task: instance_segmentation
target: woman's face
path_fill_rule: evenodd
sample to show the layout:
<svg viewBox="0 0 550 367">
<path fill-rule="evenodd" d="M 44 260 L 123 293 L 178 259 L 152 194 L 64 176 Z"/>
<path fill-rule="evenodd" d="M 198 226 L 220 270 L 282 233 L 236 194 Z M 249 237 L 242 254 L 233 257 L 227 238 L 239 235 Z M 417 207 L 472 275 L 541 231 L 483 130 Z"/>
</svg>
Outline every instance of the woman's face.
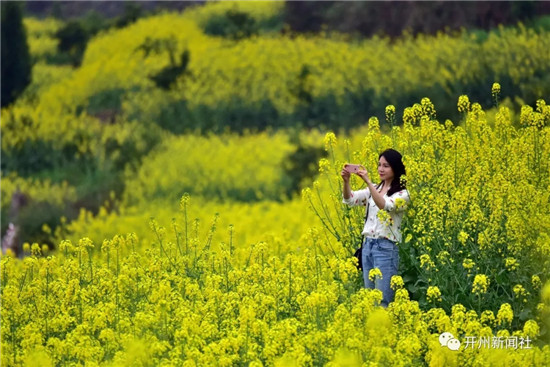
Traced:
<svg viewBox="0 0 550 367">
<path fill-rule="evenodd" d="M 381 179 L 385 181 L 388 180 L 392 181 L 394 177 L 394 173 L 390 165 L 384 157 L 385 156 L 381 156 L 379 160 L 378 168 L 378 172 Z"/>
</svg>

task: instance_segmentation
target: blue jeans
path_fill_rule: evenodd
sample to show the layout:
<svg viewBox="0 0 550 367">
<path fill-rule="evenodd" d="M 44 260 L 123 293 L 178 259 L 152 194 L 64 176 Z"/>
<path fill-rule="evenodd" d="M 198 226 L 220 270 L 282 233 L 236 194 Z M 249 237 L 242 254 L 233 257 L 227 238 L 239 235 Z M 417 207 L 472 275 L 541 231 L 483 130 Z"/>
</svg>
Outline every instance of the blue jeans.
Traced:
<svg viewBox="0 0 550 367">
<path fill-rule="evenodd" d="M 383 294 L 383 298 L 380 305 L 387 307 L 389 302 L 393 301 L 394 291 L 390 286 L 391 276 L 397 275 L 399 264 L 399 249 L 393 241 L 383 238 L 376 238 L 366 237 L 363 244 L 362 255 L 363 276 L 364 278 L 365 288 L 375 288 L 381 290 Z M 369 271 L 374 268 L 379 268 L 382 274 L 382 278 L 376 277 L 374 282 L 369 279 Z"/>
</svg>

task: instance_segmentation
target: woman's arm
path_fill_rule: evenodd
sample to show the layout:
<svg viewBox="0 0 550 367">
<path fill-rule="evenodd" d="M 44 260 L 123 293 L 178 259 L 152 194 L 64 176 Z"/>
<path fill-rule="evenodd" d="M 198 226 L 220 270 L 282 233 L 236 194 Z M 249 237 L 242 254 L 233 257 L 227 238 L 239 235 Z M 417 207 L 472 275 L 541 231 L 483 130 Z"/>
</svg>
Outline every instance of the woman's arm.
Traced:
<svg viewBox="0 0 550 367">
<path fill-rule="evenodd" d="M 343 169 L 341 173 L 343 180 L 343 203 L 351 206 L 358 205 L 366 205 L 367 195 L 367 190 L 361 190 L 353 192 L 351 189 L 349 181 L 350 177 L 350 173 Z"/>
<path fill-rule="evenodd" d="M 348 199 L 350 198 L 352 194 L 351 192 L 350 183 L 349 185 L 349 180 L 344 180 L 343 189 L 343 198 L 347 200 Z"/>
<path fill-rule="evenodd" d="M 344 169 L 342 169 L 341 174 L 341 176 L 343 180 L 343 197 L 346 201 L 348 199 L 352 196 L 349 182 L 350 178 L 350 172 Z"/>
<path fill-rule="evenodd" d="M 367 172 L 366 169 L 360 169 L 357 173 L 357 175 L 361 177 L 367 184 L 371 194 L 375 203 L 378 207 L 380 209 L 384 209 L 386 202 L 386 201 L 382 194 L 379 192 L 371 181 Z"/>
<path fill-rule="evenodd" d="M 384 209 L 386 201 L 382 194 L 377 190 L 373 183 L 369 180 L 367 183 L 374 201 L 376 205 L 377 205 L 379 209 Z"/>
</svg>

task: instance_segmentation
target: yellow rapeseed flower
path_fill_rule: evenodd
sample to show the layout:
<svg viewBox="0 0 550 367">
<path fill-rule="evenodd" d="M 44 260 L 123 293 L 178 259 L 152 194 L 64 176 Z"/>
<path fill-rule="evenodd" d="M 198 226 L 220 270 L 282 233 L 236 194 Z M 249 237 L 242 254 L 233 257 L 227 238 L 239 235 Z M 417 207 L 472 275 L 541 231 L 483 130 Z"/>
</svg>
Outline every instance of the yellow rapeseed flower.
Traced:
<svg viewBox="0 0 550 367">
<path fill-rule="evenodd" d="M 461 244 L 465 245 L 468 238 L 469 238 L 468 234 L 464 231 L 460 231 L 457 238 L 458 238 L 458 240 Z"/>
<path fill-rule="evenodd" d="M 429 302 L 441 302 L 442 298 L 441 297 L 441 293 L 438 287 L 436 286 L 429 286 L 427 290 L 427 297 Z"/>
<path fill-rule="evenodd" d="M 533 275 L 532 278 L 532 284 L 535 289 L 540 289 L 540 288 L 542 285 L 542 283 L 539 276 L 535 275 Z"/>
<path fill-rule="evenodd" d="M 540 329 L 540 328 L 537 322 L 533 320 L 527 320 L 524 325 L 523 330 L 523 334 L 531 338 L 535 338 L 539 335 Z"/>
<path fill-rule="evenodd" d="M 180 202 L 180 208 L 183 209 L 188 205 L 190 200 L 190 196 L 189 193 L 185 192 L 181 197 Z"/>
<path fill-rule="evenodd" d="M 307 188 L 302 189 L 301 194 L 303 200 L 308 201 L 310 200 L 312 195 L 311 190 L 308 186 Z"/>
<path fill-rule="evenodd" d="M 471 269 L 475 266 L 475 262 L 471 259 L 469 258 L 467 258 L 463 260 L 462 266 L 466 269 L 470 270 Z"/>
<path fill-rule="evenodd" d="M 390 226 L 393 221 L 392 217 L 390 215 L 386 210 L 382 209 L 379 209 L 377 213 L 377 217 L 381 223 L 385 225 L 386 226 Z"/>
<path fill-rule="evenodd" d="M 31 254 L 35 256 L 39 256 L 41 253 L 41 248 L 39 244 L 37 243 L 33 243 L 31 247 Z"/>
<path fill-rule="evenodd" d="M 328 151 L 334 146 L 335 146 L 337 141 L 336 136 L 334 133 L 335 132 L 329 132 L 325 135 L 324 140 L 325 150 Z"/>
<path fill-rule="evenodd" d="M 369 279 L 372 281 L 374 281 L 377 276 L 379 278 L 377 279 L 382 279 L 382 274 L 379 268 L 375 267 L 376 268 L 372 268 L 369 272 Z"/>
<path fill-rule="evenodd" d="M 395 118 L 396 110 L 394 105 L 389 105 L 385 108 L 385 112 L 386 120 L 392 127 L 395 122 Z"/>
<path fill-rule="evenodd" d="M 513 291 L 515 295 L 515 297 L 520 298 L 520 297 L 524 299 L 524 301 L 526 301 L 525 297 L 529 295 L 529 293 L 521 284 L 517 284 L 513 287 Z"/>
<path fill-rule="evenodd" d="M 404 286 L 404 282 L 401 276 L 397 275 L 392 276 L 390 284 L 390 285 L 393 290 L 397 290 L 403 288 Z"/>
<path fill-rule="evenodd" d="M 510 257 L 507 257 L 505 260 L 505 266 L 508 271 L 513 271 L 517 269 L 519 265 L 518 261 L 514 258 Z"/>
<path fill-rule="evenodd" d="M 407 203 L 406 200 L 400 197 L 399 197 L 395 199 L 395 201 L 396 209 L 400 209 L 404 207 Z"/>
<path fill-rule="evenodd" d="M 437 259 L 442 263 L 446 263 L 450 257 L 449 251 L 443 250 L 437 254 Z"/>
<path fill-rule="evenodd" d="M 479 274 L 475 276 L 473 284 L 472 293 L 479 294 L 483 294 L 487 292 L 488 288 L 490 282 L 487 276 L 483 274 Z"/>
<path fill-rule="evenodd" d="M 495 82 L 496 83 L 493 83 L 491 92 L 493 100 L 497 106 L 500 98 L 501 87 L 500 84 Z"/>
<path fill-rule="evenodd" d="M 458 111 L 461 112 L 468 112 L 470 109 L 470 102 L 468 96 L 464 95 L 461 95 L 458 100 L 457 107 L 458 105 Z"/>
<path fill-rule="evenodd" d="M 435 268 L 435 264 L 431 259 L 429 255 L 430 254 L 422 254 L 420 257 L 421 267 L 427 270 L 429 270 L 433 268 Z"/>
<path fill-rule="evenodd" d="M 330 166 L 330 162 L 328 159 L 324 158 L 321 158 L 319 162 L 319 172 L 323 173 L 324 172 L 328 172 Z"/>
<path fill-rule="evenodd" d="M 42 226 L 42 230 L 44 233 L 51 234 L 52 232 L 50 227 L 45 223 Z"/>
<path fill-rule="evenodd" d="M 481 323 L 486 325 L 493 326 L 495 323 L 496 319 L 493 312 L 490 310 L 484 310 L 481 315 L 480 319 Z"/>
<path fill-rule="evenodd" d="M 498 325 L 500 325 L 506 323 L 510 323 L 513 319 L 513 312 L 510 304 L 509 303 L 506 303 L 502 304 L 497 314 L 497 321 Z"/>
<path fill-rule="evenodd" d="M 436 114 L 435 107 L 429 98 L 425 97 L 421 99 L 422 113 L 425 116 L 429 117 L 430 119 L 434 119 Z"/>
</svg>

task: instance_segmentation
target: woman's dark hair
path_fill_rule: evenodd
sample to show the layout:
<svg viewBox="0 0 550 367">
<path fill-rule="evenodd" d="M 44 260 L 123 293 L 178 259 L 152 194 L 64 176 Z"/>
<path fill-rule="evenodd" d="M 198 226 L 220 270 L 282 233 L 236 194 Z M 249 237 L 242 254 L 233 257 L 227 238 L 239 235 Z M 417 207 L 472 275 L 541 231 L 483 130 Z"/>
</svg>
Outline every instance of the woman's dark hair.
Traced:
<svg viewBox="0 0 550 367">
<path fill-rule="evenodd" d="M 406 188 L 406 182 L 401 183 L 401 176 L 406 174 L 405 166 L 402 161 L 402 156 L 399 152 L 395 150 L 390 148 L 380 153 L 379 158 L 383 156 L 391 167 L 394 173 L 394 177 L 386 196 L 390 196 L 394 193 Z"/>
</svg>

